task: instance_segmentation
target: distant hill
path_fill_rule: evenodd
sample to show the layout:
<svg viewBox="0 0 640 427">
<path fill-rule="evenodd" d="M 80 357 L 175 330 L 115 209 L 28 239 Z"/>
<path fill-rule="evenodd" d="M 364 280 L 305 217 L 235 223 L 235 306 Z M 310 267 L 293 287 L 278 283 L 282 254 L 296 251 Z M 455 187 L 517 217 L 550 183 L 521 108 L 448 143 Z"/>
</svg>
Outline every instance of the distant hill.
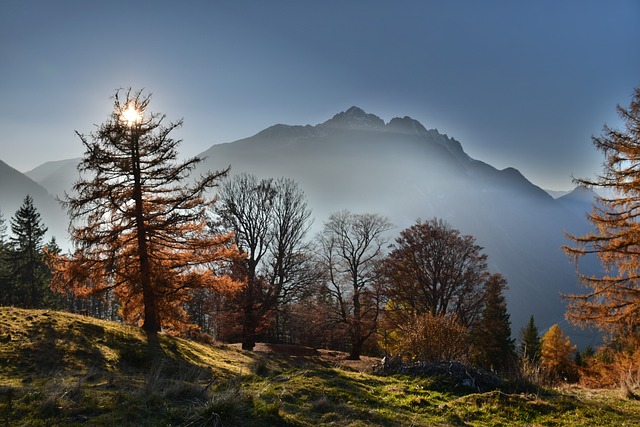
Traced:
<svg viewBox="0 0 640 427">
<path fill-rule="evenodd" d="M 577 215 L 581 215 L 583 216 L 591 211 L 598 195 L 596 192 L 591 189 L 584 186 L 579 186 L 570 192 L 557 199 L 559 203 L 575 213 Z"/>
<path fill-rule="evenodd" d="M 49 230 L 46 238 L 47 242 L 54 235 L 60 244 L 67 240 L 67 227 L 68 223 L 66 214 L 53 196 L 44 188 L 36 182 L 7 164 L 0 160 L 0 209 L 5 219 L 8 231 L 10 233 L 10 220 L 22 204 L 26 196 L 29 195 L 33 198 L 35 207 L 41 215 L 43 223 Z"/>
<path fill-rule="evenodd" d="M 571 192 L 571 190 L 567 191 L 550 190 L 546 189 L 545 191 L 555 199 L 557 199 Z"/>
<path fill-rule="evenodd" d="M 65 192 L 69 192 L 75 182 L 78 178 L 78 173 L 76 168 L 81 159 L 78 158 L 64 160 L 47 162 L 25 173 L 24 174 L 48 190 L 47 191 L 56 197 L 62 198 Z"/>
</svg>

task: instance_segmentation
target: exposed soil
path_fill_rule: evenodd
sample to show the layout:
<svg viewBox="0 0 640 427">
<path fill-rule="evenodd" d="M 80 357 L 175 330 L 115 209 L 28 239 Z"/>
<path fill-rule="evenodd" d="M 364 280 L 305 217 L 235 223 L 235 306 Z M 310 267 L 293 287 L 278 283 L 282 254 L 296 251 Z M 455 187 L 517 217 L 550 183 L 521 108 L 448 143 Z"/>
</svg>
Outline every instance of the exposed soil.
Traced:
<svg viewBox="0 0 640 427">
<path fill-rule="evenodd" d="M 348 360 L 348 353 L 334 350 L 317 349 L 310 347 L 286 344 L 257 343 L 253 350 L 256 352 L 275 353 L 289 356 L 300 357 L 313 357 L 342 368 L 360 372 L 370 371 L 374 365 L 380 362 L 381 358 L 366 356 L 361 356 L 360 360 Z M 233 346 L 241 347 L 240 344 L 234 344 Z"/>
</svg>

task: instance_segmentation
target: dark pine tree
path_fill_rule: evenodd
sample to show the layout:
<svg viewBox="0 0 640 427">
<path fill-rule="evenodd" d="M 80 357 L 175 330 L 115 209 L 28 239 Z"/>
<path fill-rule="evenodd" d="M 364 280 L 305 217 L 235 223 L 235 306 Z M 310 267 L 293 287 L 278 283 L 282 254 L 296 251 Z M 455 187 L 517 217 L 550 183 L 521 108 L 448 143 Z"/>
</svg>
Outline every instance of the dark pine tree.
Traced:
<svg viewBox="0 0 640 427">
<path fill-rule="evenodd" d="M 11 221 L 12 235 L 10 239 L 10 252 L 9 257 L 11 282 L 12 282 L 9 296 L 11 304 L 28 308 L 43 308 L 50 293 L 48 275 L 48 269 L 45 263 L 43 250 L 44 238 L 47 228 L 42 224 L 41 217 L 34 206 L 32 197 L 27 195 L 22 204 Z"/>
<path fill-rule="evenodd" d="M 519 351 L 520 357 L 530 362 L 535 363 L 540 362 L 541 350 L 541 342 L 538 329 L 535 323 L 533 314 L 526 326 L 521 329 L 519 339 L 520 337 L 520 344 Z"/>
<path fill-rule="evenodd" d="M 503 294 L 506 287 L 506 281 L 501 275 L 495 274 L 488 280 L 484 307 L 479 324 L 472 331 L 472 337 L 476 354 L 476 361 L 480 366 L 497 371 L 505 371 L 515 360 L 515 344 L 511 336 L 510 317 L 507 311 L 506 301 Z"/>
<path fill-rule="evenodd" d="M 8 296 L 10 295 L 9 268 L 8 258 L 9 250 L 6 233 L 6 224 L 2 212 L 0 212 L 0 305 L 8 305 Z"/>
</svg>

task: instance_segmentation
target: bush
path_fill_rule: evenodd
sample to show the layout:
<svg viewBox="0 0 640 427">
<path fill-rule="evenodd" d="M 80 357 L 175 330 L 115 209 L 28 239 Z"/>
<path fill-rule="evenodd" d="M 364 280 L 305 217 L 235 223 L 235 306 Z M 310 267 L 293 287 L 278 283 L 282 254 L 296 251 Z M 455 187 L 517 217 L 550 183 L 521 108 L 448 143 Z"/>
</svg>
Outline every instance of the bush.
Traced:
<svg viewBox="0 0 640 427">
<path fill-rule="evenodd" d="M 390 353 L 411 362 L 429 362 L 452 361 L 468 362 L 471 354 L 467 337 L 467 329 L 456 320 L 455 316 L 435 316 L 429 314 L 421 316 L 417 316 L 410 322 L 391 332 L 388 337 Z"/>
<path fill-rule="evenodd" d="M 581 384 L 588 387 L 599 388 L 608 388 L 619 387 L 631 391 L 640 389 L 640 335 L 632 335 L 624 337 L 617 337 L 607 344 L 598 349 L 592 357 L 586 358 L 584 362 L 586 366 L 580 368 L 581 380 Z"/>
</svg>

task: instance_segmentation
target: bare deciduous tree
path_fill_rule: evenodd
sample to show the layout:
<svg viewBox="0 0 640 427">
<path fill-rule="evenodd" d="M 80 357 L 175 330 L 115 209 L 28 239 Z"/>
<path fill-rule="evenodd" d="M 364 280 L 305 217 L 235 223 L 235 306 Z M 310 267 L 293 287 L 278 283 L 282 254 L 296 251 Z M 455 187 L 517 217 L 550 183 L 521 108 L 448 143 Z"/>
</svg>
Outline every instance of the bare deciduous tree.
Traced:
<svg viewBox="0 0 640 427">
<path fill-rule="evenodd" d="M 318 254 L 321 267 L 327 276 L 326 285 L 335 303 L 335 311 L 336 321 L 345 325 L 351 342 L 349 359 L 359 359 L 365 342 L 377 329 L 379 316 L 382 305 L 379 278 L 378 264 L 384 256 L 383 247 L 387 242 L 386 233 L 392 226 L 387 218 L 374 214 L 355 214 L 346 210 L 330 215 L 317 239 L 319 250 Z"/>
<path fill-rule="evenodd" d="M 243 349 L 252 350 L 255 345 L 258 333 L 267 326 L 267 319 L 314 279 L 308 266 L 309 252 L 305 239 L 310 223 L 311 212 L 307 205 L 304 194 L 295 181 L 286 178 L 272 179 L 261 179 L 249 174 L 240 174 L 226 181 L 220 189 L 220 204 L 218 210 L 224 224 L 234 232 L 237 246 L 244 252 L 244 259 L 235 266 L 236 277 L 244 283 L 241 292 L 233 299 L 242 325 L 241 337 Z"/>
</svg>

